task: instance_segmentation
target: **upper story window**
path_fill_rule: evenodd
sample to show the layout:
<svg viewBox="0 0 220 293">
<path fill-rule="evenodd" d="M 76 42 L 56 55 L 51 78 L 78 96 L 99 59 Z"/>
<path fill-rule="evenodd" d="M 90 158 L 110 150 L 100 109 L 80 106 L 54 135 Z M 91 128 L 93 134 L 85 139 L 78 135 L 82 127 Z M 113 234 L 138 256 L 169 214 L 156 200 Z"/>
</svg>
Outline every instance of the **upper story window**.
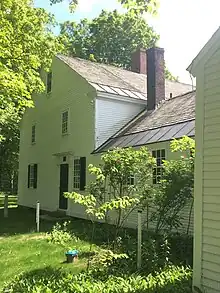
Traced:
<svg viewBox="0 0 220 293">
<path fill-rule="evenodd" d="M 32 125 L 31 136 L 31 142 L 33 145 L 36 141 L 36 125 Z"/>
<path fill-rule="evenodd" d="M 32 188 L 36 189 L 37 187 L 37 164 L 31 164 L 29 165 L 28 166 L 28 188 Z"/>
<path fill-rule="evenodd" d="M 153 184 L 156 184 L 160 182 L 161 177 L 163 173 L 163 162 L 165 159 L 165 149 L 159 149 L 161 150 L 156 150 L 152 152 L 152 156 L 156 159 L 156 166 L 153 170 Z"/>
<path fill-rule="evenodd" d="M 63 112 L 62 115 L 62 134 L 68 134 L 69 130 L 68 127 L 69 129 L 69 111 L 67 110 Z"/>
<path fill-rule="evenodd" d="M 47 73 L 47 93 L 50 93 L 52 89 L 52 72 L 48 72 L 50 73 Z"/>
</svg>

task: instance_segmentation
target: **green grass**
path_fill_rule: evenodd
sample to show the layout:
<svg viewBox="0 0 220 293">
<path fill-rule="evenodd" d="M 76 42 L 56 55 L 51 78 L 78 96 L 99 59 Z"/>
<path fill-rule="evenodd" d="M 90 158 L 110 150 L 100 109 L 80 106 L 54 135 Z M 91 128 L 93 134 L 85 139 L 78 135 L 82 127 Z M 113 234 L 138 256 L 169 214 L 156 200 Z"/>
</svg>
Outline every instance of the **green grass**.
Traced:
<svg viewBox="0 0 220 293">
<path fill-rule="evenodd" d="M 55 222 L 41 221 L 41 233 L 34 232 L 36 227 L 35 220 L 35 211 L 28 209 L 19 207 L 9 209 L 9 217 L 5 219 L 3 216 L 3 209 L 0 209 L 0 287 L 0 291 L 5 281 L 10 281 L 15 275 L 24 272 L 29 272 L 38 269 L 44 269 L 48 267 L 61 268 L 64 270 L 69 270 L 74 273 L 78 273 L 85 267 L 87 262 L 86 255 L 89 251 L 90 247 L 90 242 L 83 240 L 79 240 L 71 243 L 71 247 L 78 249 L 80 253 L 78 261 L 72 264 L 68 264 L 64 263 L 65 259 L 65 252 L 69 247 L 64 247 L 59 244 L 50 244 L 47 239 L 46 231 L 50 231 Z M 77 227 L 76 232 L 81 230 L 79 226 L 80 222 L 77 219 L 75 224 L 73 219 L 73 226 Z"/>
</svg>

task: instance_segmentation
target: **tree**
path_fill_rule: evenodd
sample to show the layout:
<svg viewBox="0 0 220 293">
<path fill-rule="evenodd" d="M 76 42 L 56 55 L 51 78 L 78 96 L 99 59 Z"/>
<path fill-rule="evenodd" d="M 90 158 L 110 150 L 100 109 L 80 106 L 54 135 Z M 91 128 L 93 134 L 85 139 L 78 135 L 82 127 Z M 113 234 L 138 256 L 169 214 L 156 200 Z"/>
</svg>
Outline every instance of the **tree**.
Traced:
<svg viewBox="0 0 220 293">
<path fill-rule="evenodd" d="M 1 128 L 3 124 L 3 118 L 7 120 L 7 113 L 11 113 L 12 109 L 21 115 L 25 108 L 33 106 L 31 98 L 33 93 L 44 91 L 44 85 L 40 77 L 39 69 L 49 70 L 53 56 L 61 47 L 58 41 L 51 32 L 51 26 L 54 25 L 54 20 L 51 15 L 47 13 L 44 9 L 38 8 L 34 8 L 32 0 L 0 0 L 0 17 L 1 21 L 0 42 L 0 90 Z M 0 133 L 2 136 L 2 128 Z"/>
<path fill-rule="evenodd" d="M 110 12 L 103 10 L 100 15 L 92 20 L 84 19 L 77 23 L 68 21 L 61 24 L 60 38 L 65 48 L 65 52 L 67 54 L 96 62 L 104 63 L 122 67 L 126 69 L 131 69 L 131 54 L 138 48 L 148 48 L 154 46 L 160 36 L 149 26 L 144 18 L 140 15 L 125 13 L 122 14 L 117 11 Z M 173 80 L 177 79 L 166 69 L 166 77 Z"/>
<path fill-rule="evenodd" d="M 0 126 L 2 138 L 0 141 L 0 191 L 13 193 L 17 192 L 18 161 L 19 143 L 19 114 L 12 106 L 8 106 L 7 111 L 0 109 Z"/>
<path fill-rule="evenodd" d="M 137 150 L 130 148 L 123 149 L 119 148 L 109 151 L 101 157 L 103 163 L 98 167 L 91 165 L 89 167 L 90 174 L 93 175 L 94 179 L 88 186 L 86 195 L 74 192 L 72 193 L 66 193 L 66 197 L 73 199 L 73 201 L 86 207 L 86 213 L 92 217 L 89 218 L 93 221 L 94 217 L 98 219 L 106 219 L 107 222 L 110 215 L 111 223 L 114 218 L 115 229 L 114 242 L 115 243 L 119 231 L 130 214 L 140 208 L 142 208 L 145 203 L 145 199 L 150 197 L 151 189 L 152 169 L 155 163 L 155 159 L 151 155 L 147 149 L 143 147 L 139 150 Z M 111 211 L 113 211 L 113 219 L 112 216 Z"/>
<path fill-rule="evenodd" d="M 152 14 L 156 14 L 157 12 L 159 1 L 157 0 L 118 0 L 119 4 L 120 2 L 124 8 L 125 8 L 130 12 L 134 14 L 143 14 L 144 12 L 148 12 Z M 73 11 L 74 11 L 77 6 L 79 0 L 68 0 L 68 1 L 70 5 L 70 10 Z M 66 0 L 50 0 L 51 4 L 61 3 L 62 2 Z"/>
<path fill-rule="evenodd" d="M 174 160 L 170 160 L 164 161 L 163 166 L 163 174 L 160 182 L 155 188 L 154 196 L 151 205 L 155 208 L 151 215 L 151 221 L 156 222 L 156 232 L 163 230 L 168 230 L 169 232 L 173 228 L 179 228 L 181 225 L 181 220 L 180 213 L 193 197 L 194 175 L 195 140 L 185 136 L 179 140 L 175 139 L 171 142 L 170 147 L 172 152 L 180 152 L 181 155 L 179 159 Z M 192 205 L 191 207 L 189 217 L 189 222 L 190 224 L 190 220 L 192 209 Z M 186 231 L 188 234 L 189 229 L 189 223 Z M 193 206 L 193 200 L 192 203 Z"/>
</svg>

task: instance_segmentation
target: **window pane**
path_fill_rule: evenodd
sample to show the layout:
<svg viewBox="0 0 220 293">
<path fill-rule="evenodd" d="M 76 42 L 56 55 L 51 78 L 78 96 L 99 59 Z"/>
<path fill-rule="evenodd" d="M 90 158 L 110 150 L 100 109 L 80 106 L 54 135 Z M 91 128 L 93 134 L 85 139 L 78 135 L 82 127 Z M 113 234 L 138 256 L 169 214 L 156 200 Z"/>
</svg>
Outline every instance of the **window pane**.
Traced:
<svg viewBox="0 0 220 293">
<path fill-rule="evenodd" d="M 156 158 L 156 151 L 153 151 L 152 154 L 153 157 Z"/>
<path fill-rule="evenodd" d="M 30 179 L 29 183 L 29 187 L 32 188 L 34 187 L 34 165 L 30 165 L 30 174 L 29 181 Z"/>
<path fill-rule="evenodd" d="M 62 113 L 62 134 L 68 133 L 68 111 L 66 111 Z"/>
<path fill-rule="evenodd" d="M 165 159 L 165 149 L 160 149 L 162 150 L 157 150 L 152 152 L 152 155 L 156 157 L 156 165 L 158 165 L 154 168 L 153 173 L 153 184 L 155 184 L 159 183 L 160 180 L 163 172 L 163 162 Z"/>
<path fill-rule="evenodd" d="M 79 189 L 80 187 L 80 159 L 74 159 L 74 167 L 73 182 L 73 188 L 75 189 Z"/>
</svg>

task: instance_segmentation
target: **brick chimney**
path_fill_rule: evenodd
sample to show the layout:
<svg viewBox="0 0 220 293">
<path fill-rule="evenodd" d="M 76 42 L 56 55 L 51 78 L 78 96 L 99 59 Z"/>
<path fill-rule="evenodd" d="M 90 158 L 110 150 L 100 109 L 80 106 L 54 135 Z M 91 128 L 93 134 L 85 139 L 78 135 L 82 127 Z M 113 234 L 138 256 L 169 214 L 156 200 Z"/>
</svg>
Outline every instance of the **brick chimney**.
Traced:
<svg viewBox="0 0 220 293">
<path fill-rule="evenodd" d="M 142 74 L 147 74 L 147 58 L 146 49 L 138 49 L 137 51 L 133 52 L 131 57 L 132 61 L 131 66 L 131 71 Z"/>
<path fill-rule="evenodd" d="M 162 48 L 152 47 L 154 48 L 147 49 L 147 108 L 150 112 L 150 110 L 154 110 L 159 103 L 163 100 L 165 99 L 165 72 L 164 53 L 164 49 Z"/>
</svg>

